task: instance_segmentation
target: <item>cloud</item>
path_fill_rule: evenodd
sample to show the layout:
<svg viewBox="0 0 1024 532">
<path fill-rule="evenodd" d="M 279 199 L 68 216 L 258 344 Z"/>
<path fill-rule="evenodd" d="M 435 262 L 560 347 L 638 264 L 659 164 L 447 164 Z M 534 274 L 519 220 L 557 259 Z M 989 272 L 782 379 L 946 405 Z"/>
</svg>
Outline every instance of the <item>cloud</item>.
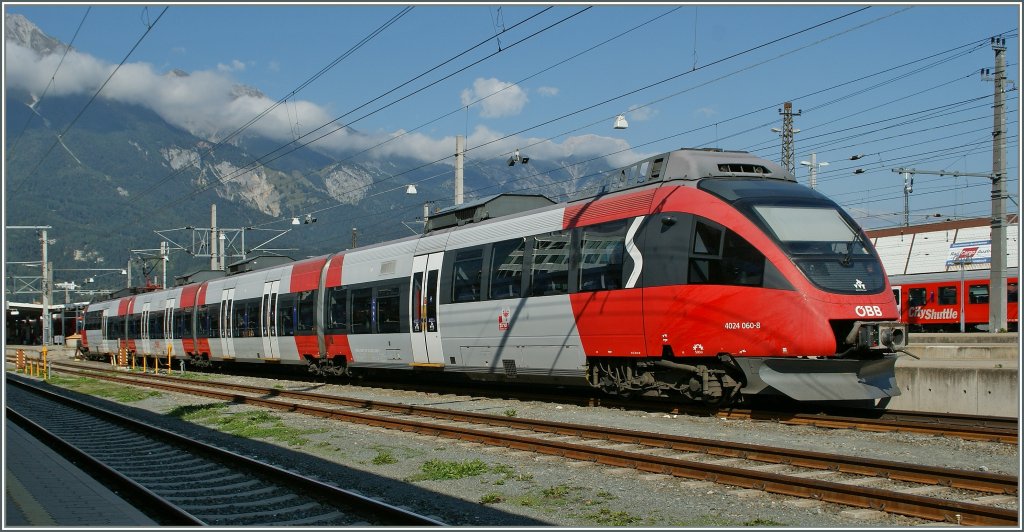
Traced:
<svg viewBox="0 0 1024 532">
<path fill-rule="evenodd" d="M 516 115 L 520 113 L 528 101 L 527 93 L 516 85 L 493 78 L 478 78 L 474 81 L 472 89 L 466 89 L 462 91 L 461 96 L 462 105 L 478 105 L 480 116 L 484 118 L 497 118 Z"/>
<path fill-rule="evenodd" d="M 559 95 L 559 88 L 555 87 L 542 86 L 537 89 L 538 94 L 545 96 L 549 96 L 551 97 Z"/>
<path fill-rule="evenodd" d="M 643 122 L 651 119 L 659 114 L 658 110 L 648 106 L 635 106 L 630 106 L 628 113 L 631 121 Z"/>
<path fill-rule="evenodd" d="M 695 110 L 693 114 L 699 115 L 705 117 L 709 117 L 717 115 L 718 113 L 717 111 L 711 108 L 707 107 L 702 107 Z"/>
<path fill-rule="evenodd" d="M 187 73 L 158 71 L 150 64 L 140 62 L 124 64 L 101 92 L 100 98 L 138 105 L 151 109 L 167 122 L 202 138 L 214 141 L 220 140 L 272 106 L 276 102 L 257 91 L 240 91 L 230 72 L 218 69 Z M 612 167 L 623 166 L 648 156 L 628 150 L 628 144 L 620 139 L 590 135 L 566 138 L 559 144 L 542 138 L 518 136 L 503 139 L 504 133 L 479 125 L 467 138 L 468 157 L 481 161 L 492 158 L 503 160 L 517 147 L 538 160 L 567 161 L 587 159 L 615 152 L 622 152 L 607 158 Z M 338 130 L 309 145 L 325 153 L 339 155 L 373 148 L 359 160 L 410 157 L 423 162 L 442 161 L 453 164 L 455 136 L 433 137 L 421 132 L 389 131 L 354 131 L 334 122 L 299 141 L 307 143 L 329 131 Z M 244 134 L 258 135 L 282 144 L 295 141 L 295 134 L 309 133 L 334 119 L 327 108 L 308 101 L 291 99 L 248 127 Z M 60 55 L 37 56 L 36 52 L 7 40 L 5 52 L 6 83 L 8 89 L 25 90 L 38 97 L 44 91 L 60 60 Z M 47 96 L 93 95 L 116 67 L 92 56 L 72 50 L 68 53 Z M 477 79 L 462 95 L 464 104 L 476 102 L 483 117 L 507 116 L 521 112 L 528 100 L 525 91 L 514 85 L 493 79 Z M 246 67 L 237 60 L 228 70 Z M 43 113 L 47 104 L 44 100 L 41 104 Z"/>
<path fill-rule="evenodd" d="M 246 64 L 243 62 L 236 59 L 231 61 L 231 65 L 226 65 L 219 62 L 217 66 L 218 71 L 223 72 L 227 72 L 244 71 L 246 68 Z"/>
</svg>

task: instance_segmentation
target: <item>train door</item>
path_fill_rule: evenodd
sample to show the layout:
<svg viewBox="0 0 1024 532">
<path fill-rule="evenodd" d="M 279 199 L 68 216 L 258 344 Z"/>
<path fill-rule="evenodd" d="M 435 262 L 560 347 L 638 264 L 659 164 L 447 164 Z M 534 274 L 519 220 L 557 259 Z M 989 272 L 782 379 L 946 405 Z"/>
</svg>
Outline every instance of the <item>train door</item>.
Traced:
<svg viewBox="0 0 1024 532">
<path fill-rule="evenodd" d="M 175 299 L 172 298 L 165 301 L 165 307 L 163 317 L 163 332 L 164 344 L 163 351 L 159 354 L 163 354 L 167 351 L 167 346 L 172 346 L 174 339 L 174 321 Z M 177 353 L 180 355 L 184 353 Z"/>
<path fill-rule="evenodd" d="M 143 354 L 151 354 L 151 351 L 149 339 L 150 335 L 149 326 L 150 304 L 151 303 L 147 302 L 143 305 L 142 315 L 141 319 L 140 346 L 139 352 Z"/>
<path fill-rule="evenodd" d="M 109 338 L 108 333 L 108 317 L 106 314 L 106 309 L 101 312 L 101 323 L 100 336 L 97 340 L 95 347 L 96 351 L 101 353 L 114 351 L 107 342 Z"/>
<path fill-rule="evenodd" d="M 440 273 L 443 251 L 414 257 L 410 290 L 410 315 L 411 323 L 410 334 L 412 339 L 414 364 L 443 364 L 440 324 L 438 320 L 438 300 Z"/>
<path fill-rule="evenodd" d="M 277 280 L 265 282 L 264 287 L 261 305 L 261 331 L 262 335 L 263 351 L 268 358 L 280 358 L 280 348 L 278 335 L 277 318 L 277 311 L 280 281 Z"/>
<path fill-rule="evenodd" d="M 220 338 L 221 347 L 223 356 L 232 358 L 235 356 L 234 343 L 232 339 L 233 333 L 232 318 L 233 320 L 233 304 L 234 288 L 224 288 L 222 292 L 220 308 L 220 327 L 221 331 Z"/>
<path fill-rule="evenodd" d="M 895 300 L 897 313 L 901 321 L 905 321 L 903 319 L 902 306 L 902 286 L 891 286 L 892 290 Z"/>
</svg>

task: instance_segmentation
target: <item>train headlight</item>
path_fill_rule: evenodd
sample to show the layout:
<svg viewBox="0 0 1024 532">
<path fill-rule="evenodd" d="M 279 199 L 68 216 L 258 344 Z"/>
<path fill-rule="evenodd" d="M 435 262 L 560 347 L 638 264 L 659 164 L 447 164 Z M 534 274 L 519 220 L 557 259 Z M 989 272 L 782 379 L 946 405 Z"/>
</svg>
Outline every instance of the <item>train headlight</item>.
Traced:
<svg viewBox="0 0 1024 532">
<path fill-rule="evenodd" d="M 886 350 L 895 351 L 905 347 L 907 339 L 906 326 L 898 322 L 863 322 L 857 321 L 846 339 L 847 343 L 859 348 L 865 348 L 873 350 Z"/>
</svg>

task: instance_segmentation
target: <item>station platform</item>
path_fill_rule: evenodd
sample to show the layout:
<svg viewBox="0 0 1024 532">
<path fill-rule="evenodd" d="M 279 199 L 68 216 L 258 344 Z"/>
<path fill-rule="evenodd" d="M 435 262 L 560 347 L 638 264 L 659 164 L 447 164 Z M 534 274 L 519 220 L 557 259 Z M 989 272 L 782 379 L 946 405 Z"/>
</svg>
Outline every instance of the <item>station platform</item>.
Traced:
<svg viewBox="0 0 1024 532">
<path fill-rule="evenodd" d="M 5 454 L 4 471 L 5 496 L 3 522 L 3 529 L 22 527 L 153 527 L 159 525 L 133 506 L 10 420 L 5 420 L 4 431 Z"/>
<path fill-rule="evenodd" d="M 893 410 L 919 411 L 1005 417 L 1019 417 L 1021 400 L 1019 378 L 1020 352 L 1019 333 L 910 333 L 906 351 L 914 356 L 901 356 L 896 363 L 896 380 L 902 391 L 901 395 L 890 399 L 886 407 Z"/>
</svg>

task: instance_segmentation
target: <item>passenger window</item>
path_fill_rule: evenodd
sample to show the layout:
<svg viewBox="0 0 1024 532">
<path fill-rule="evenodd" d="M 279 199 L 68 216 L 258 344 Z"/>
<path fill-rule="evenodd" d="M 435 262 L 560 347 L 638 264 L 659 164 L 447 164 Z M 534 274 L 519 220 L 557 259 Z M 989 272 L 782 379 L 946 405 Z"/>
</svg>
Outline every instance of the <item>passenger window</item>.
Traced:
<svg viewBox="0 0 1024 532">
<path fill-rule="evenodd" d="M 369 334 L 372 330 L 372 326 L 371 322 L 372 316 L 372 288 L 359 289 L 352 290 L 352 323 L 351 330 L 352 334 Z"/>
<path fill-rule="evenodd" d="M 926 295 L 926 288 L 912 288 L 908 290 L 908 307 L 920 307 L 925 305 L 927 300 Z"/>
<path fill-rule="evenodd" d="M 989 294 L 987 285 L 978 284 L 976 285 L 970 285 L 968 291 L 969 303 L 974 304 L 985 303 L 989 303 Z"/>
<path fill-rule="evenodd" d="M 938 288 L 938 304 L 943 305 L 953 305 L 957 303 L 957 286 L 942 286 Z"/>
<path fill-rule="evenodd" d="M 581 254 L 579 268 L 579 291 L 586 291 L 609 290 L 621 288 L 623 284 L 623 261 L 626 226 L 626 219 L 587 227 L 582 230 L 581 245 Z"/>
<path fill-rule="evenodd" d="M 1018 303 L 1018 284 L 1014 282 L 1009 282 L 1007 286 L 1007 303 Z"/>
<path fill-rule="evenodd" d="M 493 245 L 491 258 L 490 281 L 490 299 L 499 299 L 516 298 L 521 296 L 521 282 L 523 271 L 523 264 L 526 239 L 520 238 L 501 242 Z"/>
<path fill-rule="evenodd" d="M 534 296 L 559 295 L 568 293 L 568 272 L 571 231 L 558 231 L 535 237 L 535 243 L 531 271 L 531 289 L 530 294 Z"/>
<path fill-rule="evenodd" d="M 400 294 L 399 287 L 395 287 L 377 288 L 377 319 L 378 333 L 396 333 L 400 332 Z"/>
<path fill-rule="evenodd" d="M 278 299 L 277 310 L 278 336 L 295 336 L 295 326 L 298 314 L 295 304 L 296 298 L 296 294 L 280 294 Z"/>
<path fill-rule="evenodd" d="M 343 334 L 347 333 L 348 324 L 347 299 L 347 290 L 339 287 L 328 288 L 327 305 L 327 313 L 326 328 L 333 333 L 338 333 Z"/>
<path fill-rule="evenodd" d="M 316 322 L 316 298 L 315 291 L 310 290 L 298 293 L 296 301 L 297 311 L 296 334 L 311 333 L 315 332 Z"/>
<path fill-rule="evenodd" d="M 481 301 L 482 259 L 482 248 L 457 251 L 452 273 L 452 303 Z"/>
</svg>

